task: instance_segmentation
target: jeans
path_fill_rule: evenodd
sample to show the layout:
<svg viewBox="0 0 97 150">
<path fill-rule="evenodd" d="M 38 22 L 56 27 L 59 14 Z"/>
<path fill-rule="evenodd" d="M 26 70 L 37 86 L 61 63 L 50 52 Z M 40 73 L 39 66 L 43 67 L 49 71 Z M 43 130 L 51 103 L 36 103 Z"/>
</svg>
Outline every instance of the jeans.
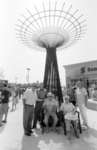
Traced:
<svg viewBox="0 0 97 150">
<path fill-rule="evenodd" d="M 32 127 L 32 123 L 34 111 L 34 105 L 26 105 L 25 103 L 23 110 L 23 122 L 24 132 L 26 133 L 30 133 Z"/>
<path fill-rule="evenodd" d="M 33 128 L 36 128 L 37 122 L 37 121 L 41 121 L 42 113 L 42 109 L 43 101 L 37 101 L 35 107 L 34 113 L 34 117 Z"/>
</svg>

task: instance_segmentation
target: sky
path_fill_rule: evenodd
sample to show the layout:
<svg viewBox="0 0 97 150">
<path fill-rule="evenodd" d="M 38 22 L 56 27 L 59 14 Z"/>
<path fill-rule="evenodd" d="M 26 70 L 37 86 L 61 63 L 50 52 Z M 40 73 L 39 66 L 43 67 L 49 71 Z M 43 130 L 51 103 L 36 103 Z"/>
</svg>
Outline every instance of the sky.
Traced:
<svg viewBox="0 0 97 150">
<path fill-rule="evenodd" d="M 25 14 L 25 9 L 33 9 L 33 5 L 35 5 L 39 7 L 42 2 L 44 2 L 44 0 L 2 0 L 4 1 L 0 1 L 0 71 L 1 75 L 3 73 L 5 79 L 6 79 L 10 82 L 15 82 L 22 83 L 26 82 L 26 78 L 27 68 L 31 69 L 29 74 L 30 82 L 34 82 L 38 81 L 42 82 L 43 80 L 45 64 L 46 53 L 40 51 L 36 51 L 34 47 L 34 49 L 30 49 L 19 42 L 17 38 L 16 39 L 15 25 L 17 22 L 17 20 L 21 14 Z M 65 83 L 65 71 L 63 65 L 73 64 L 76 63 L 94 60 L 96 60 L 97 58 L 97 10 L 96 5 L 97 7 L 97 0 L 66 0 L 67 5 L 68 4 L 72 4 L 74 8 L 75 9 L 79 9 L 82 14 L 83 14 L 87 21 L 87 31 L 85 37 L 80 41 L 68 48 L 61 51 L 57 52 L 57 56 L 59 69 L 60 79 L 62 84 L 64 85 Z M 45 0 L 45 2 L 45 4 L 47 0 Z M 50 0 L 53 1 L 55 0 Z"/>
</svg>

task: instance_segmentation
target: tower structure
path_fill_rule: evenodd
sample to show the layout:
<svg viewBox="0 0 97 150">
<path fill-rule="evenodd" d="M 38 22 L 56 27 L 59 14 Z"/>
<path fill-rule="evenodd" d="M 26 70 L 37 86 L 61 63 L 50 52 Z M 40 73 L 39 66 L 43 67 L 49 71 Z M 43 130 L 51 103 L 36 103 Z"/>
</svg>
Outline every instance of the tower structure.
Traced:
<svg viewBox="0 0 97 150">
<path fill-rule="evenodd" d="M 24 17 L 24 14 L 19 20 L 18 18 L 18 23 L 16 26 L 17 37 L 27 46 L 32 49 L 34 48 L 35 49 L 42 50 L 46 51 L 46 60 L 44 76 L 43 84 L 45 88 L 49 91 L 53 92 L 57 97 L 58 95 L 59 102 L 61 102 L 63 98 L 62 99 L 62 94 L 60 82 L 58 67 L 57 60 L 56 51 L 62 49 L 66 50 L 65 49 L 70 46 L 74 43 L 82 38 L 86 30 L 86 21 L 81 13 L 81 15 L 80 16 L 79 11 L 77 8 L 74 12 L 72 5 L 68 7 L 64 1 L 59 7 L 57 0 L 52 7 L 52 4 L 50 0 L 49 0 L 48 4 L 42 4 L 42 9 L 38 9 L 35 5 L 35 11 L 34 13 L 27 9 L 27 13 Z"/>
</svg>

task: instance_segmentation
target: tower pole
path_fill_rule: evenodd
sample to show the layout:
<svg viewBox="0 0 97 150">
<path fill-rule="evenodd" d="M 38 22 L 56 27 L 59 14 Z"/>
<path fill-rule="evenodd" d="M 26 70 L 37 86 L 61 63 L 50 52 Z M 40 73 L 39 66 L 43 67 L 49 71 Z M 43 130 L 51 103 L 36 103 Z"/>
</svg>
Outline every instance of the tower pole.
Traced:
<svg viewBox="0 0 97 150">
<path fill-rule="evenodd" d="M 56 47 L 50 47 L 48 48 L 47 49 L 46 59 L 45 70 L 44 77 L 44 81 L 43 83 L 45 88 L 49 91 L 53 93 L 58 97 L 59 102 L 60 104 L 63 100 L 61 87 L 59 74 L 57 60 L 56 51 Z"/>
</svg>

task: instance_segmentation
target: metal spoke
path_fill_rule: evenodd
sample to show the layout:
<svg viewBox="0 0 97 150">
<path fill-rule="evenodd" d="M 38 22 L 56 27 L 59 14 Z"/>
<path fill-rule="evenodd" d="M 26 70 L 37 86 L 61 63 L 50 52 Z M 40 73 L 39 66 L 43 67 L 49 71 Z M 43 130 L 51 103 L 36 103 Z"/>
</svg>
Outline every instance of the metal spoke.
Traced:
<svg viewBox="0 0 97 150">
<path fill-rule="evenodd" d="M 56 48 L 58 47 L 63 48 L 68 46 L 70 42 L 70 44 L 72 44 L 77 41 L 80 37 L 84 35 L 86 31 L 86 21 L 87 20 L 83 19 L 83 14 L 79 15 L 77 15 L 79 11 L 77 8 L 75 11 L 71 12 L 72 8 L 72 5 L 68 6 L 70 7 L 65 8 L 66 4 L 65 2 L 60 6 L 58 5 L 58 1 L 56 0 L 54 4 L 54 7 L 51 7 L 52 3 L 51 0 L 49 0 L 48 4 L 48 8 L 43 2 L 42 5 L 42 10 L 37 10 L 39 9 L 35 6 L 34 5 L 35 11 L 34 15 L 30 10 L 26 9 L 28 13 L 27 18 L 26 15 L 21 15 L 22 19 L 18 19 L 18 23 L 16 25 L 16 35 L 22 39 L 27 45 L 31 46 L 31 41 L 32 43 L 32 47 L 34 43 L 37 47 L 37 45 L 41 47 L 55 46 Z M 69 37 L 70 37 L 68 41 L 68 39 L 65 39 Z M 67 36 L 64 35 L 67 34 Z M 42 40 L 40 38 L 41 36 Z M 60 36 L 61 35 L 63 36 Z M 57 40 L 54 40 L 55 39 Z"/>
</svg>

